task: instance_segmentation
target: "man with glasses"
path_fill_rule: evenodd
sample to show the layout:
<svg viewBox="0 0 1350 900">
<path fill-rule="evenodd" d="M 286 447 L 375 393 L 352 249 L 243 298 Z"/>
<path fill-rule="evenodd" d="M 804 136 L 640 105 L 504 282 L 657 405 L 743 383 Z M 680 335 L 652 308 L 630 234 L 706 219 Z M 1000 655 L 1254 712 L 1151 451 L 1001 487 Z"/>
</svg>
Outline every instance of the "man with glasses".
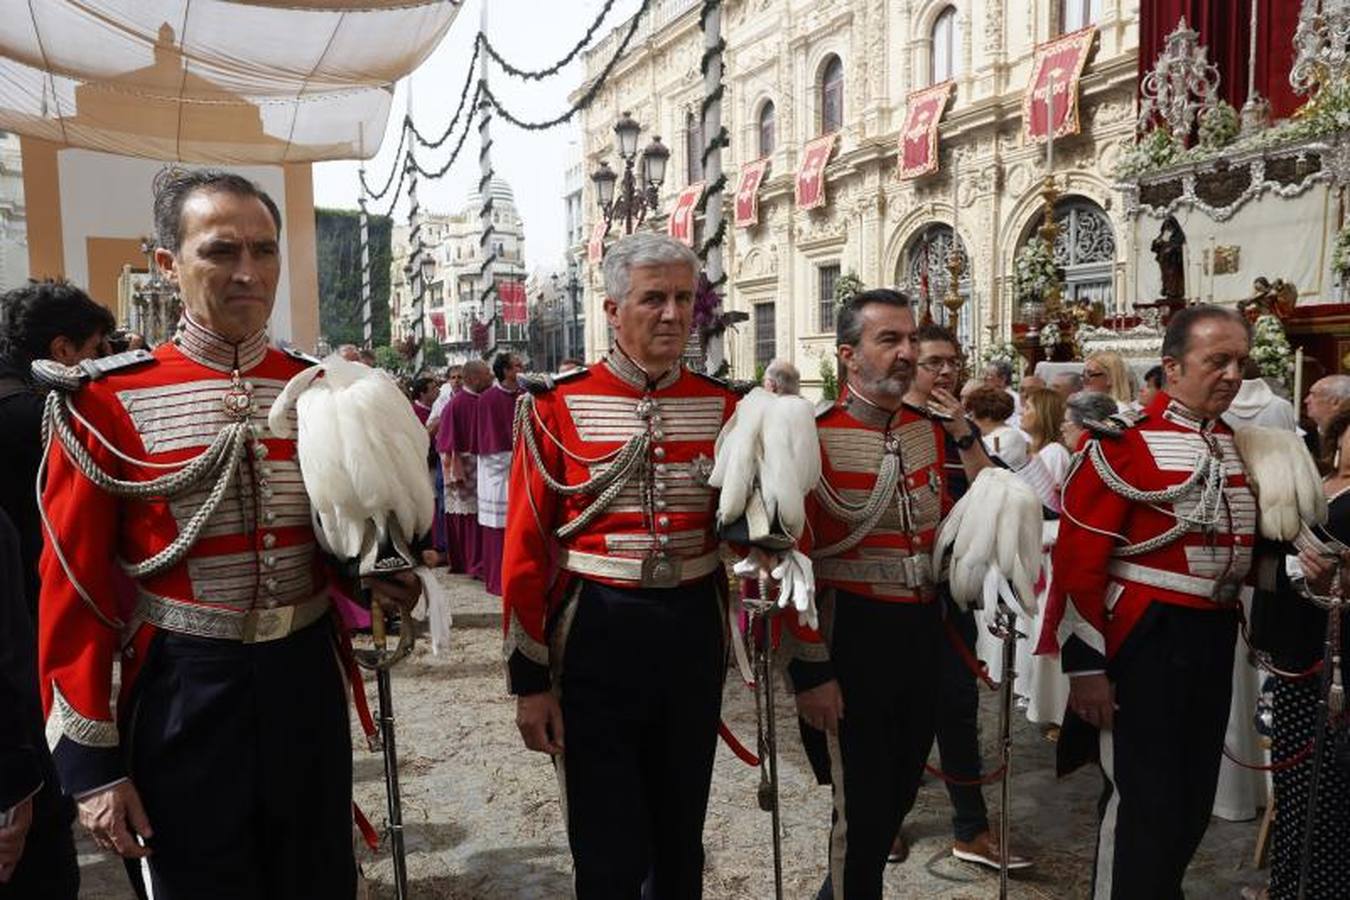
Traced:
<svg viewBox="0 0 1350 900">
<path fill-rule="evenodd" d="M 943 772 L 953 779 L 946 784 L 953 808 L 953 857 L 998 869 L 1002 851 L 991 831 L 981 787 L 981 764 L 977 718 L 979 697 L 975 675 L 949 639 L 942 646 L 936 737 Z M 914 379 L 904 398 L 906 407 L 937 422 L 966 415 L 952 393 L 963 363 L 955 337 L 944 327 L 931 323 L 918 329 L 918 359 Z M 972 475 L 951 433 L 944 433 L 946 485 L 954 503 L 964 495 Z M 961 611 L 944 587 L 939 590 L 946 607 L 946 618 L 972 655 L 976 644 L 976 625 L 973 610 Z M 888 861 L 901 862 L 908 856 L 908 847 L 902 832 L 897 832 Z M 1009 867 L 1017 870 L 1031 865 L 1030 860 L 1010 856 Z M 972 446 L 984 452 L 983 441 Z"/>
</svg>

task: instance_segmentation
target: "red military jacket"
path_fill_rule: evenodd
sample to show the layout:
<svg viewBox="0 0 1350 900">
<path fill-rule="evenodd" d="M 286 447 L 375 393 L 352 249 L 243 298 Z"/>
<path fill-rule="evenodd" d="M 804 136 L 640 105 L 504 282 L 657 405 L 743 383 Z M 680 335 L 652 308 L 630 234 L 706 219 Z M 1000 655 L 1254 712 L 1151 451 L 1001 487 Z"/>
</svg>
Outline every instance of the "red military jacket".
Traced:
<svg viewBox="0 0 1350 900">
<path fill-rule="evenodd" d="M 223 404 L 236 365 L 252 401 L 247 452 L 220 503 L 183 559 L 163 572 L 132 582 L 121 564 L 144 561 L 170 545 L 201 506 L 213 484 L 202 484 L 175 498 L 120 499 L 95 484 L 72 464 L 59 441 L 52 440 L 42 501 L 50 526 L 41 560 L 39 663 L 41 695 L 48 721 L 60 723 L 54 757 L 66 792 L 79 795 L 125 777 L 118 723 L 156 628 L 210 637 L 241 639 L 252 610 L 288 607 L 314 600 L 327 584 L 316 553 L 310 506 L 300 475 L 294 441 L 271 438 L 266 417 L 279 391 L 305 364 L 268 347 L 263 331 L 237 346 L 188 320 L 176 339 L 157 348 L 151 361 L 86 384 L 75 397 L 76 410 L 89 426 L 73 420 L 74 433 L 100 470 L 123 481 L 150 481 L 200 454 L 231 421 Z M 114 664 L 121 661 L 119 708 L 113 703 Z M 116 452 L 94 437 L 87 426 L 95 428 Z M 77 581 L 98 613 L 79 595 Z"/>
<path fill-rule="evenodd" d="M 883 602 L 917 603 L 935 600 L 937 588 L 932 576 L 931 554 L 940 522 L 953 505 L 945 474 L 945 430 L 925 413 L 907 406 L 892 414 L 851 393 L 841 402 L 824 409 L 816 420 L 822 460 L 822 483 L 807 499 L 807 532 L 799 547 L 812 558 L 818 594 L 837 589 Z M 782 617 L 789 632 L 790 670 L 799 691 L 829 679 L 828 654 L 820 634 L 790 615 Z M 879 514 L 871 521 L 854 521 L 877 490 L 878 480 L 889 465 L 897 471 L 894 487 L 879 502 Z"/>
<path fill-rule="evenodd" d="M 1101 671 L 1115 655 L 1152 602 L 1159 602 L 1206 610 L 1231 609 L 1237 588 L 1251 569 L 1257 522 L 1256 503 L 1229 427 L 1220 420 L 1202 420 L 1161 391 L 1145 411 L 1111 419 L 1121 429 L 1117 435 L 1089 433 L 1066 480 L 1058 537 L 1053 560 L 1056 581 L 1068 600 L 1059 628 L 1063 667 L 1070 672 Z M 1136 493 L 1174 488 L 1197 475 L 1207 460 L 1213 460 L 1214 483 L 1209 502 L 1214 511 L 1212 528 L 1193 524 L 1170 539 L 1162 537 L 1179 526 L 1179 516 L 1205 519 L 1203 489 L 1199 484 L 1174 501 L 1141 501 Z"/>
<path fill-rule="evenodd" d="M 509 487 L 503 573 L 505 651 L 513 694 L 544 691 L 550 686 L 550 625 L 568 587 L 578 577 L 626 588 L 641 588 L 644 570 L 660 560 L 675 583 L 691 583 L 720 568 L 715 523 L 715 491 L 706 484 L 712 468 L 715 440 L 738 400 L 722 382 L 676 367 L 655 381 L 617 349 L 596 365 L 557 377 L 548 391 L 523 397 L 517 408 L 517 432 Z M 629 461 L 629 473 L 608 496 L 599 490 L 562 493 L 556 487 L 579 485 Z M 571 522 L 575 532 L 557 536 Z M 594 517 L 580 527 L 579 517 Z"/>
</svg>

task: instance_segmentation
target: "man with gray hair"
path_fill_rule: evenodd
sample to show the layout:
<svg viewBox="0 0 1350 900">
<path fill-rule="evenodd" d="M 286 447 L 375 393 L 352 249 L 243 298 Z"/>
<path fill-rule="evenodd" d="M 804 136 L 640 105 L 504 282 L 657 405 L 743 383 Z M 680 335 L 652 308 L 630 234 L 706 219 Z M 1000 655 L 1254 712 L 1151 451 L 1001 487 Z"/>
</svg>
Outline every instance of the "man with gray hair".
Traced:
<svg viewBox="0 0 1350 900">
<path fill-rule="evenodd" d="M 687 247 L 665 236 L 643 233 L 625 237 L 609 249 L 605 261 L 605 313 L 614 335 L 615 347 L 596 364 L 553 376 L 550 385 L 521 399 L 515 415 L 519 443 L 512 463 L 503 568 L 505 649 L 511 690 L 517 697 L 517 724 L 527 748 L 554 755 L 562 785 L 578 898 L 637 897 L 647 876 L 654 897 L 690 898 L 702 895 L 702 837 L 717 737 L 726 651 L 723 635 L 725 578 L 715 537 L 714 492 L 708 485 L 716 439 L 737 400 L 723 383 L 684 369 L 680 360 L 691 328 L 698 260 Z"/>
<path fill-rule="evenodd" d="M 783 395 L 800 395 L 800 374 L 797 368 L 790 362 L 786 360 L 775 358 L 766 367 L 762 386 L 771 393 Z"/>
<path fill-rule="evenodd" d="M 1049 386 L 1066 399 L 1082 391 L 1084 387 L 1084 382 L 1081 374 L 1076 372 L 1060 372 L 1052 377 Z"/>
<path fill-rule="evenodd" d="M 1323 377 L 1312 384 L 1304 401 L 1307 416 L 1316 424 L 1319 435 L 1325 431 L 1330 422 L 1340 410 L 1350 405 L 1350 375 L 1337 374 Z"/>
</svg>

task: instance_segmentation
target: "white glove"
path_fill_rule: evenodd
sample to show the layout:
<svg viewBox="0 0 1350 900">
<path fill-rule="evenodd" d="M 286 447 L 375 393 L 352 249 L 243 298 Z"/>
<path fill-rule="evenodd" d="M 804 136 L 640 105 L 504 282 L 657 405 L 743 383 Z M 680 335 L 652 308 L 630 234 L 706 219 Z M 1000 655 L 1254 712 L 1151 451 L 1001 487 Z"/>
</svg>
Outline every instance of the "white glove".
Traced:
<svg viewBox="0 0 1350 900">
<path fill-rule="evenodd" d="M 805 624 L 814 629 L 818 628 L 818 615 L 814 600 L 815 593 L 813 567 L 810 558 L 796 550 L 787 550 L 769 575 L 779 584 L 778 607 L 786 609 L 790 605 L 796 609 L 800 623 Z"/>
</svg>

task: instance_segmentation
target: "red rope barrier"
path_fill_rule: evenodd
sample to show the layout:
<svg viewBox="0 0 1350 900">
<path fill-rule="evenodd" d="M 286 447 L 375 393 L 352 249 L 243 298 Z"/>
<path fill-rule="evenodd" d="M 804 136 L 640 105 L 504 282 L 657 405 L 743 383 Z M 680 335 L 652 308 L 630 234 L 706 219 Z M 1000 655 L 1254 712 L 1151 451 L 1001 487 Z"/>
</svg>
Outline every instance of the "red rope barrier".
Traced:
<svg viewBox="0 0 1350 900">
<path fill-rule="evenodd" d="M 998 690 L 998 686 L 989 675 L 985 664 L 977 659 L 955 628 L 950 618 L 944 618 L 943 622 L 946 635 L 953 648 L 966 666 L 979 681 L 983 682 L 988 689 L 992 691 Z"/>
<path fill-rule="evenodd" d="M 1296 754 L 1288 759 L 1269 764 L 1250 764 L 1238 759 L 1231 753 L 1226 745 L 1223 749 L 1223 754 L 1229 761 L 1242 768 L 1254 771 L 1271 772 L 1282 771 L 1299 765 L 1310 757 L 1315 746 L 1315 739 L 1310 739 L 1304 747 Z"/>
</svg>

